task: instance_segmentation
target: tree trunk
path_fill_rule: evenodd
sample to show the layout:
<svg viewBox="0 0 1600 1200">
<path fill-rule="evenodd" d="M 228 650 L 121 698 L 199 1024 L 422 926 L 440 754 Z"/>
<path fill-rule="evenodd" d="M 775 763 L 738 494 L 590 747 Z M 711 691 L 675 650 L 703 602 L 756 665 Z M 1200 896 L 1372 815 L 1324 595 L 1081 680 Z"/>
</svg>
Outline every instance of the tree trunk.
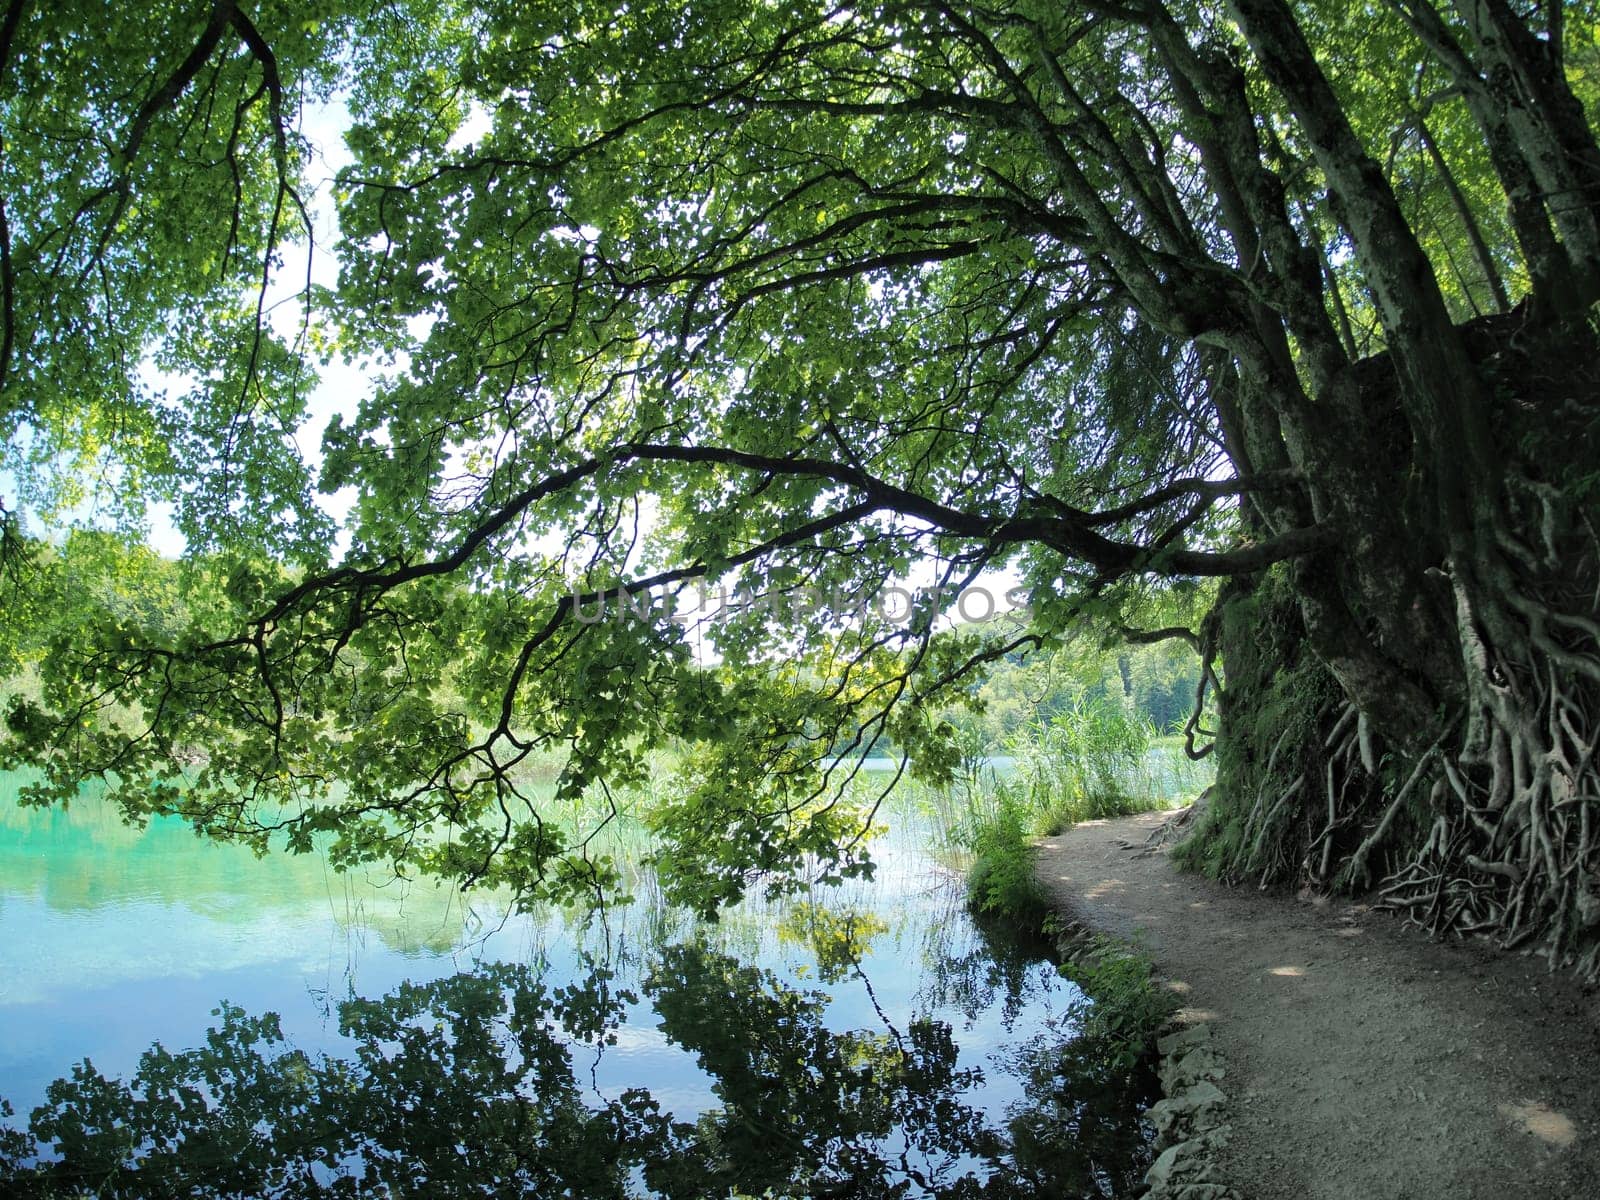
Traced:
<svg viewBox="0 0 1600 1200">
<path fill-rule="evenodd" d="M 1429 261 L 1378 165 L 1366 151 L 1282 0 L 1232 0 L 1240 30 L 1310 146 L 1374 302 L 1387 347 L 1378 358 L 1351 365 L 1330 328 L 1319 278 L 1313 312 L 1294 258 L 1303 251 L 1247 179 L 1240 189 L 1275 271 L 1309 404 L 1277 388 L 1285 447 L 1307 476 L 1315 518 L 1341 530 L 1340 550 L 1272 568 L 1247 595 L 1230 594 L 1217 616 L 1226 674 L 1217 794 L 1185 854 L 1222 877 L 1360 888 L 1378 880 L 1378 896 L 1432 929 L 1492 933 L 1509 945 L 1535 940 L 1552 959 L 1600 976 L 1600 646 L 1600 533 L 1595 520 L 1600 341 L 1585 306 L 1597 296 L 1600 205 L 1594 137 L 1566 86 L 1501 0 L 1462 0 L 1460 7 L 1490 69 L 1463 87 L 1512 199 L 1514 222 L 1540 293 L 1514 310 L 1455 326 Z M 1479 229 L 1425 125 L 1418 129 L 1464 222 L 1499 306 L 1509 301 Z M 1272 380 L 1273 356 L 1236 347 L 1245 376 Z M 1230 166 L 1242 178 L 1250 152 L 1235 151 Z"/>
</svg>

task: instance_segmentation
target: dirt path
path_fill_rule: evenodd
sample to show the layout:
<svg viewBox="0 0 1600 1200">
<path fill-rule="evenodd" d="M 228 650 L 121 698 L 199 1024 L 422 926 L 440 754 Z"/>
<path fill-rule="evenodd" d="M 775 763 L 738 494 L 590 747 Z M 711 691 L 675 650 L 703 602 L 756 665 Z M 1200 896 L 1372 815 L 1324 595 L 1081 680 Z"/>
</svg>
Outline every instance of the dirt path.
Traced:
<svg viewBox="0 0 1600 1200">
<path fill-rule="evenodd" d="M 1212 1022 L 1214 1041 L 1225 1057 L 1232 1141 L 1220 1158 L 1221 1176 L 1251 1200 L 1542 1200 L 1547 1197 L 1600 1198 L 1600 1005 L 1571 981 L 1545 973 L 1543 963 L 1471 945 L 1439 944 L 1364 906 L 1227 889 L 1174 869 L 1164 854 L 1136 855 L 1162 813 L 1109 822 L 1090 822 L 1043 843 L 1039 871 L 1061 906 L 1086 926 L 1140 941 L 1187 1006 L 1181 1017 Z"/>
</svg>

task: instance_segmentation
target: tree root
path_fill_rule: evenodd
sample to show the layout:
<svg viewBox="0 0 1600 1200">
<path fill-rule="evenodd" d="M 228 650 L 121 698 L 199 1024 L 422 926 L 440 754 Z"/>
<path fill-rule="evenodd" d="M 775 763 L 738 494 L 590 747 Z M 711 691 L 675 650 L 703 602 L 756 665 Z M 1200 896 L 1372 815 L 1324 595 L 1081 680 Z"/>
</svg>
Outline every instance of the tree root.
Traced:
<svg viewBox="0 0 1600 1200">
<path fill-rule="evenodd" d="M 1595 806 L 1600 803 L 1596 750 L 1600 743 L 1600 695 L 1592 684 L 1598 659 L 1586 648 L 1554 645 L 1543 631 L 1556 626 L 1586 640 L 1593 637 L 1590 620 L 1573 619 L 1534 624 L 1526 645 L 1532 651 L 1520 664 L 1511 655 L 1483 650 L 1482 671 L 1472 690 L 1478 709 L 1469 715 L 1462 747 L 1453 755 L 1437 754 L 1437 745 L 1418 759 L 1405 785 L 1341 871 L 1341 881 L 1355 886 L 1365 882 L 1365 860 L 1388 836 L 1395 816 L 1421 777 L 1432 775 L 1434 820 L 1427 839 L 1379 885 L 1380 903 L 1434 933 L 1493 937 L 1502 948 L 1536 947 L 1552 968 L 1571 965 L 1587 978 L 1600 978 L 1600 867 L 1593 835 Z M 1521 602 L 1514 607 L 1524 615 L 1536 610 Z"/>
<path fill-rule="evenodd" d="M 1230 675 L 1216 799 L 1182 856 L 1224 879 L 1356 891 L 1372 887 L 1376 902 L 1435 934 L 1488 938 L 1505 948 L 1542 953 L 1552 967 L 1568 966 L 1591 980 L 1600 977 L 1600 621 L 1589 616 L 1600 555 L 1569 544 L 1560 577 L 1536 581 L 1480 570 L 1470 597 L 1456 584 L 1465 685 L 1459 707 L 1408 729 L 1387 727 L 1346 699 L 1322 700 L 1309 667 L 1280 639 Z M 1531 564 L 1550 566 L 1549 533 L 1539 533 L 1527 555 Z M 1518 583 L 1525 588 L 1514 600 L 1503 598 Z"/>
<path fill-rule="evenodd" d="M 1206 787 L 1193 803 L 1174 812 L 1146 837 L 1143 847 L 1136 852 L 1135 857 L 1148 857 L 1185 838 L 1196 828 L 1207 809 L 1212 795 L 1212 787 Z"/>
</svg>

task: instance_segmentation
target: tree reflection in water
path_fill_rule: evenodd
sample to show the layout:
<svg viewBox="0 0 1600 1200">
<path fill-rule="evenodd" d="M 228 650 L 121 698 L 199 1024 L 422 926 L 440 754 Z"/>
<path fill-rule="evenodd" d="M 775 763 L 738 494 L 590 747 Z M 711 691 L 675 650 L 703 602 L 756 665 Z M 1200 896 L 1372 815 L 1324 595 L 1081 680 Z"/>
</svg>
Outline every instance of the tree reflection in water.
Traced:
<svg viewBox="0 0 1600 1200">
<path fill-rule="evenodd" d="M 677 1119 L 640 1088 L 605 1098 L 574 1070 L 574 1053 L 612 1041 L 634 996 L 603 969 L 570 986 L 550 986 L 526 965 L 498 964 L 340 1005 L 340 1025 L 355 1049 L 344 1057 L 312 1057 L 285 1043 L 276 1015 L 253 1016 L 226 1004 L 201 1048 L 175 1053 L 153 1045 L 129 1081 L 107 1079 L 86 1062 L 52 1086 L 26 1132 L 0 1130 L 0 1190 L 20 1196 L 673 1197 L 1072 1197 L 1134 1194 L 1149 1156 L 1135 1114 L 1144 1082 L 1114 1072 L 1092 1046 L 1068 1036 L 1023 1047 L 997 1068 L 1020 1076 L 1026 1100 L 998 1113 L 983 1109 L 982 1070 L 960 1066 L 952 1027 L 934 1019 L 838 1032 L 825 1024 L 828 995 L 787 986 L 771 973 L 696 942 L 668 947 L 654 957 L 642 985 L 667 1039 L 695 1057 L 719 1101 L 691 1123 Z"/>
</svg>

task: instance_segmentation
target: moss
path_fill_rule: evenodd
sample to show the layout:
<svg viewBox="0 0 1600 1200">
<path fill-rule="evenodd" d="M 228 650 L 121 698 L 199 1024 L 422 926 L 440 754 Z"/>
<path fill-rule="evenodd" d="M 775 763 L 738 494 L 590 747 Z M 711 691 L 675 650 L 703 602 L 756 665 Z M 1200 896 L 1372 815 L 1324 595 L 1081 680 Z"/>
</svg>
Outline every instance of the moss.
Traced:
<svg viewBox="0 0 1600 1200">
<path fill-rule="evenodd" d="M 1227 679 L 1220 709 L 1222 728 L 1216 743 L 1217 777 L 1207 809 L 1189 837 L 1174 850 L 1178 864 L 1221 880 L 1257 876 L 1264 882 L 1288 882 L 1300 867 L 1309 838 L 1306 796 L 1272 810 L 1272 803 L 1309 767 L 1316 779 L 1325 720 L 1339 694 L 1334 678 L 1310 651 L 1298 607 L 1284 570 L 1278 567 L 1264 574 L 1254 589 L 1229 601 L 1222 610 L 1219 640 Z M 1268 802 L 1251 821 L 1263 796 Z"/>
</svg>

